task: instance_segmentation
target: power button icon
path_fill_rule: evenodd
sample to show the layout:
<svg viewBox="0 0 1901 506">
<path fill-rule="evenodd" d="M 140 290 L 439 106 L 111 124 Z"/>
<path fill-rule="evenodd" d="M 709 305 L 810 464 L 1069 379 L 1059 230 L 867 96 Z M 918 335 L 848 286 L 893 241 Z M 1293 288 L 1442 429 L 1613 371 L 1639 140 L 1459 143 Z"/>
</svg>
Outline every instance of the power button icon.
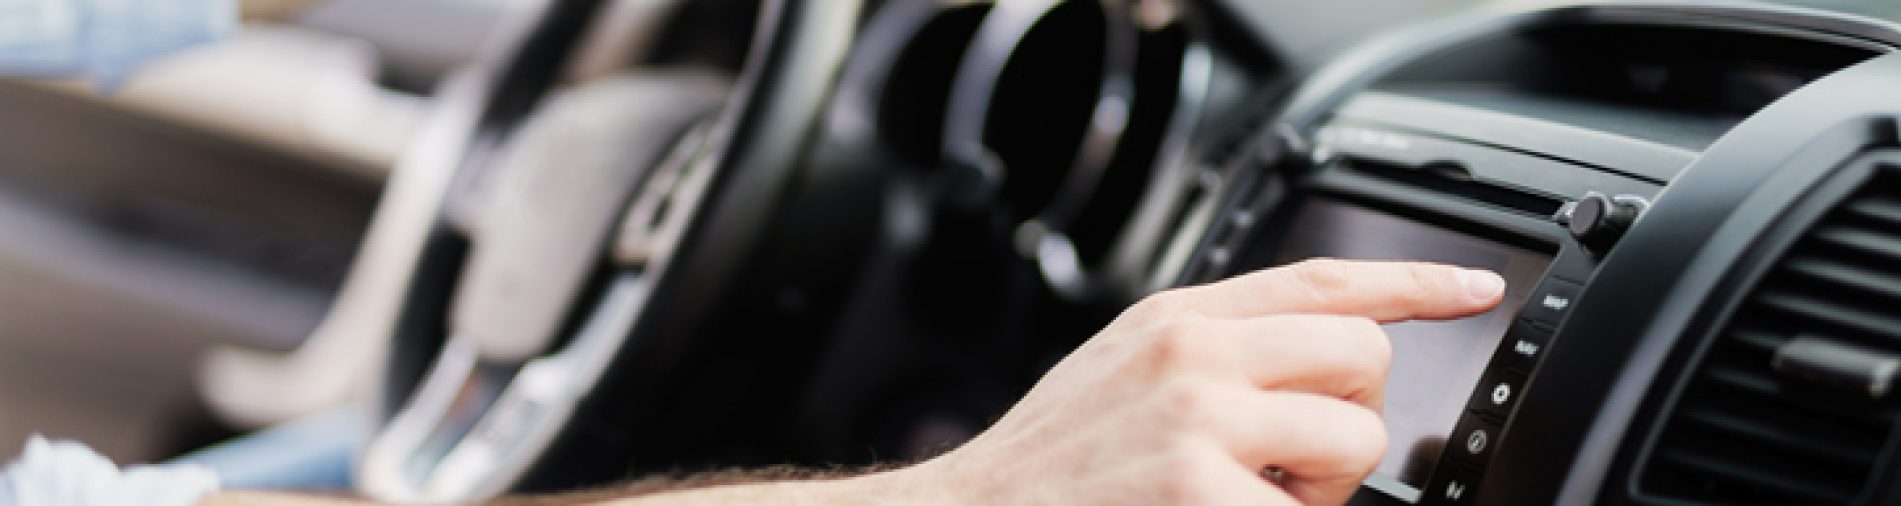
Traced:
<svg viewBox="0 0 1901 506">
<path fill-rule="evenodd" d="M 1510 400 L 1513 393 L 1509 383 L 1498 383 L 1491 392 L 1491 400 L 1494 405 L 1502 406 Z"/>
</svg>

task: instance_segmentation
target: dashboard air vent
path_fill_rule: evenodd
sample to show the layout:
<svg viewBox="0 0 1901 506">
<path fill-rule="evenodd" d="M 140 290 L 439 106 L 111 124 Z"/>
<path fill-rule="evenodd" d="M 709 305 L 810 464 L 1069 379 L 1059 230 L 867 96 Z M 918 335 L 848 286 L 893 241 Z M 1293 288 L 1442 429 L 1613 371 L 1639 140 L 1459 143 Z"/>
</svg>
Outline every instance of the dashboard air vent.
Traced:
<svg viewBox="0 0 1901 506">
<path fill-rule="evenodd" d="M 1897 415 L 1897 397 L 1888 390 L 1901 352 L 1901 174 L 1885 169 L 1821 218 L 1785 253 L 1747 296 L 1700 361 L 1650 453 L 1639 484 L 1644 495 L 1673 502 L 1773 504 L 1843 504 L 1865 499 L 1878 461 L 1890 440 Z M 1791 370 L 1787 360 L 1793 350 L 1815 349 L 1814 342 L 1832 354 L 1820 361 L 1845 367 L 1861 366 L 1861 386 L 1840 382 L 1854 370 L 1826 378 Z"/>
</svg>

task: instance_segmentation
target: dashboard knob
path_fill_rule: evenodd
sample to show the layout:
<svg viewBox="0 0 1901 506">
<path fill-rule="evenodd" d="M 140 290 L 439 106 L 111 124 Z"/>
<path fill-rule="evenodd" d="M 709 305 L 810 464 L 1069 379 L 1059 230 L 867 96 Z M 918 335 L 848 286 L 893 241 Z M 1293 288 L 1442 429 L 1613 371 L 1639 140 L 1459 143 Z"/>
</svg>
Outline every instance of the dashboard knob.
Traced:
<svg viewBox="0 0 1901 506">
<path fill-rule="evenodd" d="M 1571 234 L 1586 246 L 1596 250 L 1606 249 L 1618 240 L 1648 207 L 1648 201 L 1641 197 L 1632 195 L 1609 196 L 1598 192 L 1590 192 L 1574 203 L 1564 215 L 1564 221 Z"/>
</svg>

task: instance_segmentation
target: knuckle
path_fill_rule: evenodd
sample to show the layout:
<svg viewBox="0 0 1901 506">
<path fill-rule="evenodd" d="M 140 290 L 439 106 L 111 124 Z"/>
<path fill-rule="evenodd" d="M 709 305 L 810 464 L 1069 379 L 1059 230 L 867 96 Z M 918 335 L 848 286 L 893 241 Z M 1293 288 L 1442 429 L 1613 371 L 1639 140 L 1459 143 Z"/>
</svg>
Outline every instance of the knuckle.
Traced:
<svg viewBox="0 0 1901 506">
<path fill-rule="evenodd" d="M 1172 505 L 1204 504 L 1203 497 L 1210 495 L 1205 489 L 1201 478 L 1196 477 L 1187 470 L 1187 466 L 1176 466 L 1164 471 L 1166 478 L 1158 487 L 1157 494 L 1158 503 Z"/>
<path fill-rule="evenodd" d="M 1339 463 L 1343 471 L 1362 474 L 1369 472 L 1382 460 L 1386 452 L 1387 438 L 1384 423 L 1378 414 L 1367 408 L 1355 404 L 1341 403 L 1345 408 L 1341 417 L 1336 422 L 1340 430 L 1340 437 L 1335 438 Z"/>
<path fill-rule="evenodd" d="M 1186 313 L 1190 310 L 1189 297 L 1185 288 L 1175 288 L 1155 293 L 1148 296 L 1139 301 L 1125 313 L 1139 320 L 1150 320 L 1161 319 L 1179 314 Z"/>
<path fill-rule="evenodd" d="M 1185 380 L 1172 381 L 1164 387 L 1159 397 L 1158 408 L 1154 414 L 1158 433 L 1171 438 L 1192 438 L 1211 437 L 1220 432 L 1224 410 L 1218 391 L 1205 382 Z M 1182 441 L 1177 440 L 1173 446 L 1181 446 Z"/>
<path fill-rule="evenodd" d="M 1316 350 L 1312 358 L 1323 363 L 1317 373 L 1324 373 L 1330 386 L 1345 394 L 1356 396 L 1367 392 L 1383 389 L 1393 353 L 1392 343 L 1376 321 L 1362 317 L 1323 316 L 1313 317 L 1302 324 L 1326 341 L 1323 350 Z"/>
<path fill-rule="evenodd" d="M 1408 290 L 1401 294 L 1404 300 L 1416 304 L 1424 304 L 1429 303 L 1447 293 L 1456 293 L 1457 281 L 1452 278 L 1453 274 L 1446 269 L 1438 266 L 1422 264 L 1411 264 L 1406 269 L 1411 281 Z"/>
<path fill-rule="evenodd" d="M 1161 390 L 1162 415 L 1177 429 L 1191 429 L 1198 426 L 1218 408 L 1210 390 L 1195 381 L 1178 380 L 1167 383 Z"/>
<path fill-rule="evenodd" d="M 1392 360 L 1393 350 L 1391 341 L 1377 322 L 1371 319 L 1355 317 L 1343 320 L 1343 324 L 1346 328 L 1344 334 L 1351 336 L 1356 342 L 1354 356 L 1360 359 L 1360 372 L 1371 375 L 1382 380 Z"/>
<path fill-rule="evenodd" d="M 1147 351 L 1143 353 L 1138 361 L 1143 364 L 1157 366 L 1165 366 L 1177 363 L 1183 360 L 1182 355 L 1186 346 L 1183 342 L 1182 333 L 1176 325 L 1163 325 L 1153 332 L 1147 344 Z"/>
<path fill-rule="evenodd" d="M 1306 260 L 1290 265 L 1287 270 L 1293 278 L 1317 298 L 1343 290 L 1351 283 L 1350 267 L 1346 261 L 1329 258 L 1319 258 Z"/>
<path fill-rule="evenodd" d="M 1178 317 L 1158 326 L 1152 333 L 1152 337 L 1149 343 L 1149 362 L 1156 365 L 1183 365 L 1197 362 L 1202 348 L 1198 342 L 1199 326 L 1194 319 Z"/>
</svg>

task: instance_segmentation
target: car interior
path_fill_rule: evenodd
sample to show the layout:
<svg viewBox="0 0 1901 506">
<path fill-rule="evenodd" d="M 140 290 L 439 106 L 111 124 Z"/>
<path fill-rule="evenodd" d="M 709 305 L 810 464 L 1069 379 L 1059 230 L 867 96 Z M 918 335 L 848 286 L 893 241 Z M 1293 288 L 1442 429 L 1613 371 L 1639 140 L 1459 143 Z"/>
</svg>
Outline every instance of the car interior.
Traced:
<svg viewBox="0 0 1901 506">
<path fill-rule="evenodd" d="M 1889 398 L 1901 369 L 1901 49 L 1901 4 L 1836 0 L 1341 0 L 279 0 L 243 2 L 243 26 L 224 40 L 152 62 L 112 90 L 77 81 L 0 79 L 0 298 L 0 456 L 33 432 L 82 439 L 120 462 L 156 462 L 220 440 L 345 406 L 359 406 L 366 430 L 354 459 L 354 492 L 393 503 L 464 503 L 515 493 L 574 490 L 658 474 L 789 464 L 822 468 L 924 460 L 980 433 L 1054 365 L 1139 298 L 1315 257 L 1419 260 L 1490 269 L 1509 282 L 1500 307 L 1471 319 L 1386 325 L 1394 351 L 1384 412 L 1390 447 L 1350 504 L 1894 504 L 1901 501 L 1901 396 Z"/>
</svg>

